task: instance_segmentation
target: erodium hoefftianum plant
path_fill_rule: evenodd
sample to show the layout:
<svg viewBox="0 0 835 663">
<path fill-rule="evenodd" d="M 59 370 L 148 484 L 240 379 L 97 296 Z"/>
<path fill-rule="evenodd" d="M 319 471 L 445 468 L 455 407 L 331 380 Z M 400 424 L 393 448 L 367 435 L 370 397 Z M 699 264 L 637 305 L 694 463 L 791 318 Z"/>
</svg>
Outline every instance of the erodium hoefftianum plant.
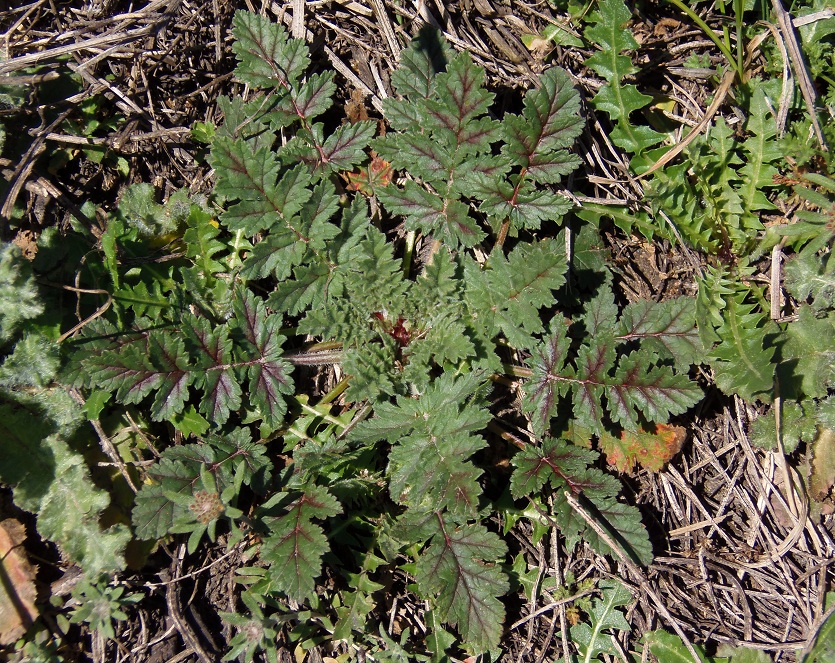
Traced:
<svg viewBox="0 0 835 663">
<path fill-rule="evenodd" d="M 223 125 L 198 127 L 217 179 L 213 197 L 200 200 L 179 192 L 160 206 L 149 187 L 132 187 L 107 222 L 98 277 L 114 303 L 66 344 L 71 355 L 60 377 L 84 394 L 86 418 L 111 421 L 127 408 L 154 436 L 158 458 L 149 465 L 147 443 L 134 440 L 122 447 L 127 473 L 138 481 L 131 521 L 134 537 L 151 543 L 186 533 L 189 551 L 208 538 L 244 547 L 249 563 L 240 570 L 242 616 L 226 615 L 237 631 L 231 656 L 275 655 L 275 629 L 309 609 L 334 639 L 374 638 L 373 615 L 382 599 L 383 574 L 399 573 L 427 603 L 425 649 L 439 658 L 454 646 L 476 653 L 495 651 L 502 637 L 506 609 L 501 599 L 520 583 L 504 535 L 521 518 L 545 519 L 571 548 L 583 542 L 605 555 L 612 540 L 638 563 L 649 564 L 653 553 L 639 510 L 620 499 L 621 483 L 599 463 L 599 453 L 620 470 L 661 468 L 682 442 L 667 420 L 699 402 L 702 391 L 687 375 L 702 353 L 692 298 L 617 306 L 604 251 L 592 226 L 561 228 L 573 204 L 553 187 L 580 163 L 570 149 L 583 128 L 579 99 L 566 72 L 551 67 L 524 96 L 520 114 L 498 113 L 483 70 L 427 29 L 404 51 L 383 108 L 385 124 L 370 120 L 339 124 L 334 109 L 335 73 L 309 73 L 309 48 L 263 17 L 239 11 L 233 29 L 238 79 L 255 91 L 250 98 L 222 98 Z M 623 627 L 624 588 L 613 582 L 602 589 L 600 620 L 576 637 L 590 660 L 605 650 L 603 631 Z M 5 380 L 0 393 L 4 409 L 26 403 L 32 386 Z M 34 342 L 13 324 L 0 338 L 15 346 L 4 367 Z M 142 259 L 164 241 L 178 245 L 180 258 L 165 263 Z M 606 535 L 601 537 L 565 496 L 576 498 Z M 27 479 L 5 474 L 21 500 Z"/>
</svg>

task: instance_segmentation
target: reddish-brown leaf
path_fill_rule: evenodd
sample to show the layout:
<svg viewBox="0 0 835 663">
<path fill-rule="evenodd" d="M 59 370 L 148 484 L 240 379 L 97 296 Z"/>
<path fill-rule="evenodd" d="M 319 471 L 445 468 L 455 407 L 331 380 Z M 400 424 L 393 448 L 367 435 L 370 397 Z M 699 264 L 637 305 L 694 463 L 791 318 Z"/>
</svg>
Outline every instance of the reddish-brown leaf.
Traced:
<svg viewBox="0 0 835 663">
<path fill-rule="evenodd" d="M 685 428 L 664 424 L 659 424 L 648 430 L 628 431 L 624 430 L 618 438 L 605 432 L 600 438 L 600 448 L 605 453 L 608 463 L 622 472 L 630 472 L 637 462 L 640 466 L 651 471 L 658 472 L 680 451 L 685 439 Z"/>
<path fill-rule="evenodd" d="M 22 544 L 25 537 L 25 530 L 21 523 L 13 519 L 8 519 L 0 522 L 0 570 L 7 582 L 0 583 L 0 645 L 8 645 L 13 643 L 26 632 L 38 615 L 38 611 L 34 604 L 36 597 L 36 589 L 34 583 L 35 571 L 28 561 Z"/>
</svg>

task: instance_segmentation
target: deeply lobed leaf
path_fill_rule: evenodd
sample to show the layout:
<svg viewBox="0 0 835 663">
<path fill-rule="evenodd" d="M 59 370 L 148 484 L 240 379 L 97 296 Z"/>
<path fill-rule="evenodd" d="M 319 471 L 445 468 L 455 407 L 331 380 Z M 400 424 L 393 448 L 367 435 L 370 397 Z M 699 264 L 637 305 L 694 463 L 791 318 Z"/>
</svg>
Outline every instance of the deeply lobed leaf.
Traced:
<svg viewBox="0 0 835 663">
<path fill-rule="evenodd" d="M 552 320 L 550 333 L 534 348 L 528 362 L 532 372 L 523 403 L 524 410 L 531 413 L 534 430 L 541 435 L 549 431 L 551 419 L 557 415 L 561 397 L 571 396 L 575 422 L 599 435 L 604 433 L 607 420 L 631 431 L 638 431 L 642 421 L 665 423 L 671 415 L 682 413 L 701 399 L 701 390 L 684 374 L 679 374 L 658 359 L 668 357 L 668 345 L 682 340 L 689 350 L 696 341 L 694 326 L 678 308 L 687 308 L 692 314 L 692 305 L 674 304 L 658 305 L 657 317 L 649 313 L 651 304 L 640 304 L 626 309 L 620 321 L 615 320 L 616 309 L 610 292 L 605 290 L 590 303 L 583 319 L 585 334 L 574 356 L 569 351 L 571 344 L 566 323 L 558 318 Z M 626 340 L 638 344 L 649 339 L 649 347 L 627 354 L 617 354 L 616 342 Z M 660 357 L 652 351 L 660 344 L 664 351 Z"/>
<path fill-rule="evenodd" d="M 421 529 L 429 544 L 417 559 L 416 578 L 420 593 L 432 599 L 439 618 L 457 628 L 468 647 L 474 651 L 486 651 L 497 647 L 502 631 L 505 609 L 497 597 L 503 595 L 508 589 L 507 579 L 494 561 L 506 555 L 506 547 L 499 537 L 478 524 L 465 524 L 438 513 L 428 514 Z"/>
<path fill-rule="evenodd" d="M 338 515 L 343 511 L 337 500 L 324 488 L 310 485 L 304 492 L 287 504 L 285 513 L 269 522 L 271 533 L 262 543 L 261 557 L 270 564 L 270 575 L 280 591 L 293 600 L 303 601 L 314 596 L 316 580 L 321 573 L 321 558 L 329 550 L 328 541 L 320 526 L 313 523 L 314 519 L 320 520 Z"/>
<path fill-rule="evenodd" d="M 214 325 L 207 319 L 188 314 L 182 315 L 180 331 L 160 330 L 120 337 L 91 353 L 81 351 L 77 356 L 86 373 L 84 383 L 116 394 L 118 401 L 137 404 L 153 393 L 152 418 L 158 421 L 169 419 L 182 412 L 193 388 L 202 393 L 199 410 L 218 425 L 225 423 L 231 414 L 242 406 L 242 386 L 238 375 L 245 374 L 249 381 L 249 402 L 256 408 L 269 426 L 275 427 L 282 421 L 286 408 L 284 396 L 293 392 L 290 364 L 282 359 L 281 316 L 267 315 L 263 302 L 246 289 L 237 296 L 233 307 L 236 315 L 229 325 Z"/>
</svg>

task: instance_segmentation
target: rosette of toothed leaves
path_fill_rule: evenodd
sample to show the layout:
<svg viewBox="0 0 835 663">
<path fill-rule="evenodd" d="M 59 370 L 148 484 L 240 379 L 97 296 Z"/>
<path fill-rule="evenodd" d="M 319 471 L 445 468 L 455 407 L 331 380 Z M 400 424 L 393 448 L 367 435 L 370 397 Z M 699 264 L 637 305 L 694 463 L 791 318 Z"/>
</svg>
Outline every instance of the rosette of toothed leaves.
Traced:
<svg viewBox="0 0 835 663">
<path fill-rule="evenodd" d="M 70 623 L 85 623 L 94 631 L 107 639 L 112 640 L 116 638 L 113 622 L 125 622 L 128 618 L 126 609 L 139 602 L 144 598 L 142 594 L 136 593 L 125 593 L 126 587 L 120 584 L 114 584 L 107 576 L 103 575 L 97 578 L 83 578 L 73 589 L 72 595 L 77 603 L 70 617 Z"/>
<path fill-rule="evenodd" d="M 232 482 L 219 493 L 215 475 L 208 470 L 206 466 L 201 466 L 199 479 L 190 495 L 174 491 L 165 491 L 164 496 L 180 508 L 169 530 L 171 534 L 182 533 L 190 534 L 187 544 L 189 555 L 196 550 L 204 534 L 208 534 L 209 538 L 213 543 L 216 539 L 218 522 L 223 518 L 227 519 L 234 531 L 230 543 L 240 540 L 242 533 L 236 528 L 235 521 L 243 516 L 243 512 L 232 506 L 238 495 L 243 484 L 244 472 L 243 466 L 239 465 Z"/>
</svg>

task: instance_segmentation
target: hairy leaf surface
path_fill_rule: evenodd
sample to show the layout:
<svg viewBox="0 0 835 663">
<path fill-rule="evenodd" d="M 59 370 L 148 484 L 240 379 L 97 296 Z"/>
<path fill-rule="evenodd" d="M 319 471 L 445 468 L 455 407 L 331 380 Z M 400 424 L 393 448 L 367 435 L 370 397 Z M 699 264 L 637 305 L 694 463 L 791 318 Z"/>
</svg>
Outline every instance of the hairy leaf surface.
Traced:
<svg viewBox="0 0 835 663">
<path fill-rule="evenodd" d="M 303 601 L 314 596 L 316 580 L 321 573 L 321 558 L 329 549 L 328 542 L 321 527 L 313 522 L 337 515 L 343 511 L 337 500 L 324 488 L 310 485 L 304 493 L 294 498 L 286 507 L 286 513 L 270 522 L 271 534 L 263 541 L 261 556 L 271 564 L 270 575 L 280 590 L 290 598 L 299 601 Z"/>
<path fill-rule="evenodd" d="M 619 322 L 615 319 L 616 311 L 611 294 L 605 291 L 592 301 L 582 319 L 585 330 L 576 353 L 572 352 L 567 322 L 557 317 L 552 320 L 550 333 L 534 348 L 528 363 L 533 374 L 527 385 L 523 408 L 531 414 L 535 432 L 543 434 L 549 430 L 551 419 L 557 415 L 561 398 L 570 395 L 577 424 L 599 434 L 604 432 L 607 419 L 627 430 L 638 431 L 642 420 L 664 424 L 671 415 L 682 413 L 701 399 L 701 389 L 686 376 L 660 360 L 669 356 L 668 346 L 683 341 L 691 356 L 696 338 L 692 319 L 677 323 L 680 303 L 659 306 L 657 317 L 649 312 L 653 304 L 639 304 L 627 309 Z M 624 340 L 637 344 L 639 349 L 629 353 L 618 354 L 616 345 Z M 663 351 L 660 355 L 653 352 L 660 344 Z M 650 348 L 644 349 L 642 343 L 648 340 Z M 668 333 L 671 328 L 681 332 Z"/>
<path fill-rule="evenodd" d="M 416 576 L 419 590 L 423 595 L 432 599 L 439 617 L 446 622 L 456 626 L 465 642 L 475 651 L 486 651 L 498 645 L 504 618 L 504 609 L 497 597 L 503 595 L 508 589 L 507 579 L 495 561 L 507 554 L 504 542 L 481 525 L 462 523 L 438 513 L 428 515 L 421 529 L 427 536 L 429 544 L 418 558 Z"/>
</svg>

